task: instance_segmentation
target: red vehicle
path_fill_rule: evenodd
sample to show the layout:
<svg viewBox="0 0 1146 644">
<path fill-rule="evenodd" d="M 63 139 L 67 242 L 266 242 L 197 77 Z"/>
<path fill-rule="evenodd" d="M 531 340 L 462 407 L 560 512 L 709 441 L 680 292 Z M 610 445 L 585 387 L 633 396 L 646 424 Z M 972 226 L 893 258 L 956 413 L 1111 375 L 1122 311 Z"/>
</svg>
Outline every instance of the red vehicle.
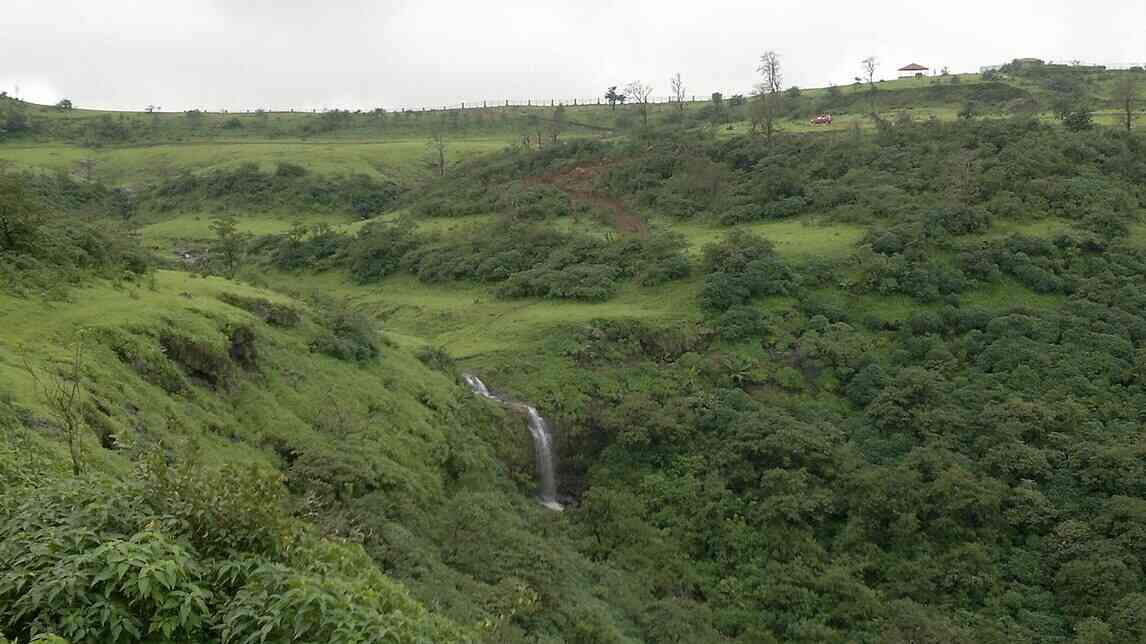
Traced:
<svg viewBox="0 0 1146 644">
<path fill-rule="evenodd" d="M 832 116 L 829 114 L 824 114 L 815 117 L 809 122 L 813 125 L 817 125 L 826 124 L 830 125 L 832 122 Z"/>
</svg>

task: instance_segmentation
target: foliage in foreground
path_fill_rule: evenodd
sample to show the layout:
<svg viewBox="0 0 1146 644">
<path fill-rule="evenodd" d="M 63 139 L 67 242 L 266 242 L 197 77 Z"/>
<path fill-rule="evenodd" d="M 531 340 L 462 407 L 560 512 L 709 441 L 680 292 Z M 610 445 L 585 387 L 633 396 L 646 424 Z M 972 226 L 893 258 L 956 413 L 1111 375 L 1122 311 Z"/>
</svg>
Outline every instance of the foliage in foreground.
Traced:
<svg viewBox="0 0 1146 644">
<path fill-rule="evenodd" d="M 210 472 L 191 460 L 171 467 L 156 453 L 144 465 L 138 477 L 122 482 L 94 479 L 57 481 L 22 490 L 14 503 L 9 489 L 0 522 L 0 624 L 7 633 L 20 639 L 53 632 L 72 642 L 199 641 L 240 642 L 255 639 L 271 642 L 299 641 L 390 642 L 465 641 L 467 634 L 432 616 L 408 597 L 399 585 L 380 574 L 359 547 L 323 541 L 287 516 L 279 475 L 256 467 L 227 466 Z"/>
</svg>

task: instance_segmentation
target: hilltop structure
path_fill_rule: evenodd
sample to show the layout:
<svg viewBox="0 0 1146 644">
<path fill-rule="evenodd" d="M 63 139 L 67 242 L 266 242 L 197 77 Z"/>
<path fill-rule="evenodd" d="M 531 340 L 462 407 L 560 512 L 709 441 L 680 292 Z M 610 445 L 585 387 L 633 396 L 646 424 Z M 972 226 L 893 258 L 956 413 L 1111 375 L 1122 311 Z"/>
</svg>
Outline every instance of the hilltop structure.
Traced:
<svg viewBox="0 0 1146 644">
<path fill-rule="evenodd" d="M 912 63 L 899 69 L 899 78 L 907 78 L 924 76 L 929 69 L 926 67 L 916 63 Z"/>
</svg>

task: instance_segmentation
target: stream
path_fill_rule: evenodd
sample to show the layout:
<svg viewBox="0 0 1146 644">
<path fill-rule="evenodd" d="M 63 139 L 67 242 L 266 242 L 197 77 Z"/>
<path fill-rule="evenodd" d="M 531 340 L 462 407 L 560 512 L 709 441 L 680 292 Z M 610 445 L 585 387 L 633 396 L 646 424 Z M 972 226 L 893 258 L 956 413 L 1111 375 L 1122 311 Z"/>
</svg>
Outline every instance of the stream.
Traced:
<svg viewBox="0 0 1146 644">
<path fill-rule="evenodd" d="M 557 500 L 555 469 L 550 428 L 546 420 L 530 405 L 505 398 L 492 392 L 477 376 L 470 374 L 462 374 L 462 379 L 476 395 L 495 401 L 511 409 L 524 412 L 527 418 L 528 428 L 533 440 L 537 473 L 539 478 L 538 499 L 542 506 L 553 511 L 563 511 L 563 507 Z"/>
</svg>

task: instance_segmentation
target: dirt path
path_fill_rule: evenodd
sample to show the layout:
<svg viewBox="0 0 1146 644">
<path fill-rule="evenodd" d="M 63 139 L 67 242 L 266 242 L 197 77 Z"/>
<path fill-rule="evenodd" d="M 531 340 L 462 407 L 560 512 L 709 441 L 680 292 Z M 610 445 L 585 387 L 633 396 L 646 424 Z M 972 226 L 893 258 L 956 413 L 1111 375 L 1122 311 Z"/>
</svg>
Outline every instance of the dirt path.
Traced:
<svg viewBox="0 0 1146 644">
<path fill-rule="evenodd" d="M 549 173 L 541 176 L 527 178 L 525 183 L 549 185 L 567 194 L 575 202 L 586 203 L 606 209 L 612 213 L 612 224 L 619 232 L 637 234 L 643 237 L 647 235 L 647 226 L 638 215 L 630 211 L 620 199 L 574 185 L 578 183 L 587 183 L 598 175 L 602 168 L 608 167 L 606 162 L 593 165 L 584 165 L 559 172 Z"/>
</svg>

